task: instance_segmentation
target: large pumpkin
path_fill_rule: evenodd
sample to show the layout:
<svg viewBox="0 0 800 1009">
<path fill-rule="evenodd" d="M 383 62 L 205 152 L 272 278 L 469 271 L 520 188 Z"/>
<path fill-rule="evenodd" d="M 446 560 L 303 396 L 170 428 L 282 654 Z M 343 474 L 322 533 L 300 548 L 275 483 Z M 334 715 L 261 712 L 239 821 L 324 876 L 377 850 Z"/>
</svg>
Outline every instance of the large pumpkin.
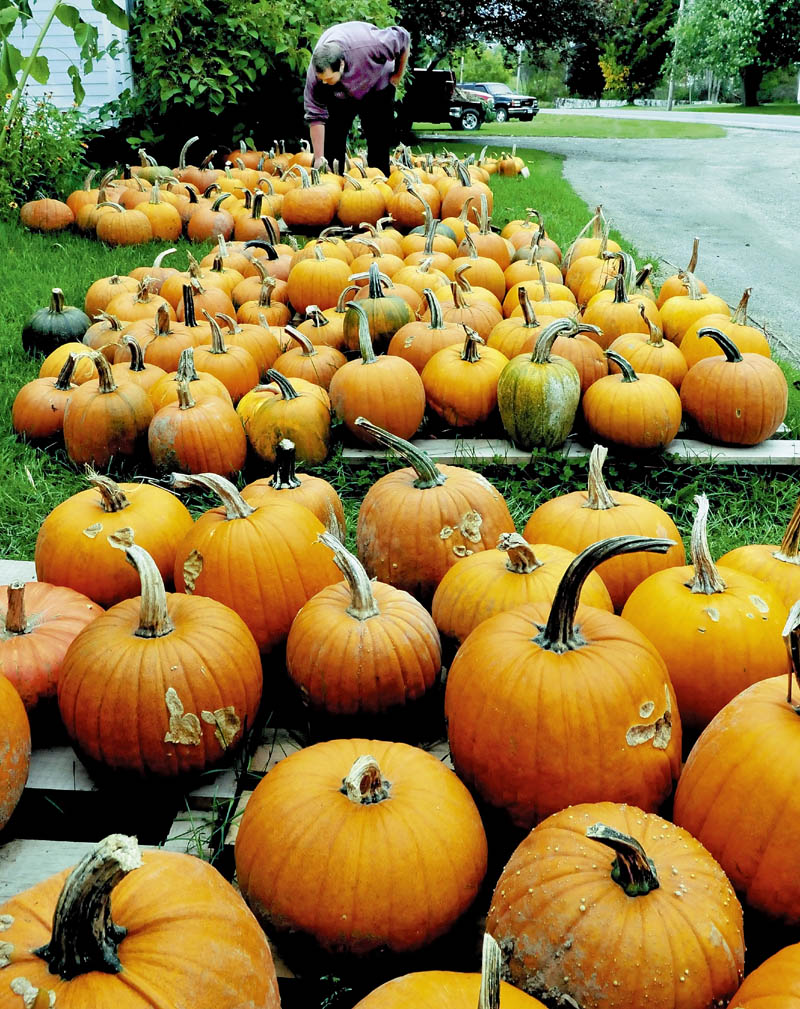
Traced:
<svg viewBox="0 0 800 1009">
<path fill-rule="evenodd" d="M 506 810 L 515 824 L 526 828 L 569 804 L 607 800 L 632 802 L 653 812 L 669 795 L 680 768 L 681 732 L 677 704 L 664 662 L 645 636 L 621 618 L 589 606 L 578 609 L 578 595 L 588 573 L 605 557 L 641 550 L 667 550 L 671 544 L 666 540 L 627 536 L 601 541 L 583 551 L 566 569 L 551 606 L 535 602 L 489 618 L 474 629 L 457 653 L 448 673 L 445 703 L 451 754 L 458 775 L 491 806 Z"/>
<path fill-rule="evenodd" d="M 26 711 L 19 694 L 9 679 L 0 674 L 0 751 L 3 755 L 0 761 L 0 831 L 5 827 L 23 792 L 28 776 L 31 748 L 31 733 Z M 0 965 L 4 961 L 0 955 Z M 0 952 L 4 948 L 0 944 Z"/>
<path fill-rule="evenodd" d="M 744 940 L 741 909 L 725 872 L 691 835 L 660 817 L 629 805 L 602 802 L 574 806 L 549 816 L 519 845 L 496 885 L 486 926 L 503 950 L 510 979 L 525 991 L 548 998 L 553 1004 L 610 1009 L 700 1009 L 727 1005 L 743 974 Z"/>
<path fill-rule="evenodd" d="M 242 741 L 245 729 L 253 724 L 261 696 L 262 673 L 258 647 L 243 620 L 228 607 L 207 597 L 166 593 L 158 570 L 147 552 L 131 542 L 130 530 L 109 538 L 108 549 L 118 547 L 141 574 L 142 596 L 117 604 L 83 630 L 72 642 L 64 659 L 58 685 L 59 708 L 68 733 L 79 752 L 92 763 L 112 771 L 125 771 L 137 776 L 174 777 L 181 774 L 201 772 L 222 761 Z"/>
<path fill-rule="evenodd" d="M 0 944 L 0 1009 L 57 1006 L 61 1009 L 88 1009 L 89 1005 L 131 1009 L 154 1009 L 161 1006 L 191 1005 L 195 1009 L 230 1009 L 248 1006 L 279 1009 L 280 1002 L 273 963 L 267 939 L 239 895 L 212 866 L 190 855 L 163 851 L 139 852 L 135 838 L 112 834 L 103 840 L 72 870 L 54 875 L 0 906 L 3 940 Z"/>
<path fill-rule="evenodd" d="M 474 900 L 486 871 L 487 849 L 483 826 L 473 801 L 459 779 L 432 754 L 406 744 L 362 739 L 347 739 L 315 744 L 282 759 L 259 784 L 245 807 L 235 845 L 237 878 L 243 895 L 261 922 L 279 931 L 299 931 L 310 935 L 327 950 L 364 954 L 382 948 L 398 953 L 420 948 L 447 931 Z M 430 897 L 435 882 L 435 900 Z"/>
<path fill-rule="evenodd" d="M 409 592 L 426 605 L 430 604 L 434 591 L 448 569 L 462 557 L 494 547 L 500 534 L 514 532 L 514 523 L 504 499 L 483 475 L 460 467 L 436 465 L 426 454 L 411 444 L 359 418 L 357 423 L 366 428 L 377 442 L 391 450 L 408 464 L 405 468 L 380 478 L 366 494 L 359 510 L 357 530 L 358 556 L 370 575 Z"/>
</svg>

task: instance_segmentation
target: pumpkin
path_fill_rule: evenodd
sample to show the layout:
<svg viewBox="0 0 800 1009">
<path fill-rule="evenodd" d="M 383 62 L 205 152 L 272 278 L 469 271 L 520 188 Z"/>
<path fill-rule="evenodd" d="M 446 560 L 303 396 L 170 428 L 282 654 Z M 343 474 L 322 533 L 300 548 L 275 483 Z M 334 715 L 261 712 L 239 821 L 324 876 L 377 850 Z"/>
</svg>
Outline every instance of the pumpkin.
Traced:
<svg viewBox="0 0 800 1009">
<path fill-rule="evenodd" d="M 352 302 L 347 309 L 358 320 L 359 332 L 360 358 L 346 363 L 333 374 L 329 389 L 333 411 L 351 432 L 362 441 L 370 441 L 369 433 L 358 426 L 357 419 L 363 416 L 401 438 L 409 438 L 415 434 L 423 418 L 425 409 L 425 390 L 420 376 L 412 364 L 400 357 L 385 355 L 376 356 L 371 343 L 368 315 L 359 302 Z"/>
<path fill-rule="evenodd" d="M 364 186 L 357 179 L 347 176 L 336 212 L 339 221 L 346 226 L 363 226 L 362 222 L 374 224 L 385 214 L 386 206 L 384 196 L 377 187 L 370 185 Z"/>
<path fill-rule="evenodd" d="M 706 529 L 709 503 L 705 494 L 696 496 L 697 510 L 692 530 L 692 565 L 654 573 L 632 591 L 621 614 L 651 640 L 668 666 L 684 724 L 701 730 L 731 698 L 756 681 L 786 672 L 789 662 L 780 636 L 787 610 L 776 590 L 763 581 L 743 573 L 715 565 L 708 548 Z"/>
<path fill-rule="evenodd" d="M 760 965 L 749 974 L 730 1002 L 731 1009 L 797 1009 L 800 1005 L 800 944 L 793 944 L 782 949 Z"/>
<path fill-rule="evenodd" d="M 242 347 L 249 352 L 257 364 L 260 378 L 269 369 L 282 354 L 282 346 L 277 336 L 270 327 L 266 327 L 262 325 L 241 324 L 231 316 L 223 313 L 218 313 L 216 318 L 227 327 L 226 337 L 229 344 Z"/>
<path fill-rule="evenodd" d="M 640 496 L 623 492 L 610 492 L 605 484 L 602 468 L 608 452 L 604 446 L 596 444 L 590 453 L 588 473 L 587 490 L 561 495 L 544 502 L 535 509 L 524 528 L 523 536 L 530 542 L 556 544 L 577 553 L 598 540 L 622 534 L 633 534 L 673 539 L 673 546 L 664 554 L 643 552 L 623 557 L 611 557 L 598 566 L 597 571 L 609 590 L 615 610 L 619 613 L 632 590 L 653 572 L 685 563 L 685 553 L 679 531 L 670 516 L 657 505 Z"/>
<path fill-rule="evenodd" d="M 472 427 L 488 420 L 497 407 L 497 387 L 499 377 L 509 360 L 499 351 L 489 347 L 479 348 L 484 342 L 475 331 L 465 326 L 466 337 L 464 341 L 436 352 L 424 367 L 421 376 L 428 406 L 453 427 Z"/>
<path fill-rule="evenodd" d="M 135 838 L 114 834 L 101 841 L 73 868 L 46 879 L 0 906 L 5 925 L 3 946 L 14 954 L 0 961 L 0 1008 L 5 1009 L 59 1005 L 59 1009 L 83 1009 L 92 1004 L 128 1009 L 157 1005 L 165 988 L 173 1005 L 190 1003 L 198 1009 L 249 1005 L 272 1009 L 281 1007 L 269 943 L 242 899 L 212 866 L 191 855 L 165 851 L 139 852 Z M 181 949 L 167 969 L 153 949 Z"/>
<path fill-rule="evenodd" d="M 339 198 L 331 188 L 317 183 L 312 185 L 307 171 L 300 164 L 295 167 L 300 174 L 301 185 L 292 189 L 284 195 L 281 212 L 284 221 L 290 229 L 310 229 L 317 230 L 328 226 L 336 214 Z"/>
<path fill-rule="evenodd" d="M 476 239 L 471 232 L 466 232 L 462 244 L 459 248 L 460 255 L 453 260 L 453 269 L 466 265 L 472 269 L 470 276 L 470 282 L 491 292 L 498 300 L 502 301 L 506 294 L 506 283 L 504 272 L 505 267 L 494 258 L 478 253 Z"/>
<path fill-rule="evenodd" d="M 99 312 L 94 323 L 87 330 L 82 339 L 83 344 L 91 349 L 101 351 L 113 364 L 115 354 L 119 346 L 120 338 L 126 327 L 123 323 L 114 316 L 111 316 L 104 312 Z"/>
<path fill-rule="evenodd" d="M 366 428 L 377 442 L 395 453 L 407 464 L 405 468 L 382 477 L 367 491 L 359 511 L 356 539 L 359 558 L 371 576 L 405 590 L 428 606 L 443 575 L 461 558 L 494 547 L 501 532 L 514 532 L 514 524 L 503 497 L 482 475 L 460 467 L 436 465 L 425 453 L 413 445 L 360 418 L 355 423 Z"/>
<path fill-rule="evenodd" d="M 480 622 L 459 649 L 448 672 L 445 705 L 451 754 L 458 775 L 490 806 L 507 811 L 514 824 L 525 829 L 568 804 L 606 800 L 634 802 L 652 812 L 669 796 L 680 769 L 681 742 L 680 715 L 664 661 L 642 633 L 618 616 L 588 606 L 578 610 L 578 596 L 587 574 L 608 557 L 643 550 L 664 552 L 673 545 L 667 540 L 623 535 L 592 544 L 571 562 L 560 582 L 551 605 L 533 602 Z M 568 749 L 572 760 L 563 760 Z"/>
<path fill-rule="evenodd" d="M 137 574 L 118 551 L 108 549 L 106 541 L 108 536 L 122 529 L 132 529 L 137 540 L 152 556 L 163 578 L 171 585 L 176 545 L 193 523 L 190 513 L 175 496 L 162 488 L 148 483 L 116 483 L 110 478 L 88 470 L 86 476 L 92 487 L 73 495 L 55 507 L 43 520 L 37 536 L 34 554 L 36 576 L 39 581 L 68 587 L 107 607 L 139 593 L 140 582 Z"/>
<path fill-rule="evenodd" d="M 28 712 L 32 712 L 43 699 L 55 697 L 60 667 L 68 646 L 81 629 L 101 614 L 101 608 L 86 596 L 71 589 L 36 581 L 27 583 L 15 582 L 5 587 L 6 591 L 0 595 L 0 671 L 16 688 Z"/>
<path fill-rule="evenodd" d="M 729 701 L 702 732 L 687 759 L 675 797 L 674 820 L 698 839 L 717 859 L 748 906 L 795 927 L 800 921 L 800 883 L 796 874 L 793 843 L 800 814 L 800 790 L 798 786 L 798 711 L 794 691 L 800 672 L 800 649 L 798 645 L 800 603 L 794 604 L 782 632 L 794 671 L 787 676 L 778 675 L 756 682 Z"/>
<path fill-rule="evenodd" d="M 501 320 L 492 329 L 486 345 L 502 352 L 509 360 L 519 355 L 532 352 L 537 339 L 546 323 L 553 320 L 547 319 L 542 323 L 536 316 L 534 304 L 528 296 L 525 285 L 519 287 L 519 302 L 522 312 L 522 319 L 516 316 Z"/>
<path fill-rule="evenodd" d="M 271 363 L 273 369 L 290 378 L 303 378 L 328 390 L 332 380 L 338 369 L 345 365 L 347 359 L 342 352 L 333 347 L 323 345 L 316 347 L 307 336 L 294 327 L 287 325 L 285 329 L 286 335 L 300 345 L 287 350 Z"/>
<path fill-rule="evenodd" d="M 266 462 L 274 463 L 279 442 L 285 438 L 291 439 L 295 444 L 298 459 L 306 465 L 315 465 L 324 461 L 328 454 L 331 422 L 330 401 L 326 403 L 313 390 L 317 389 L 328 399 L 325 389 L 309 384 L 301 386 L 302 379 L 296 379 L 298 386 L 275 370 L 269 370 L 266 376 L 269 382 L 277 385 L 277 396 L 267 387 L 258 387 L 252 391 L 268 390 L 268 395 L 255 408 L 249 419 L 246 413 L 243 420 L 248 439 L 257 455 Z"/>
<path fill-rule="evenodd" d="M 138 209 L 125 209 L 120 203 L 111 202 L 106 204 L 98 204 L 98 207 L 108 206 L 110 211 L 98 218 L 95 230 L 98 239 L 112 246 L 139 244 L 152 241 L 154 236 L 151 223 L 147 216 Z"/>
<path fill-rule="evenodd" d="M 355 285 L 344 290 L 341 295 L 336 307 L 323 312 L 315 305 L 309 305 L 306 310 L 306 320 L 300 323 L 297 328 L 306 335 L 315 346 L 331 346 L 338 350 L 344 349 L 343 321 L 345 312 L 345 298 L 348 293 L 355 290 Z"/>
<path fill-rule="evenodd" d="M 105 309 L 108 314 L 115 315 L 121 322 L 132 322 L 142 319 L 155 319 L 161 305 L 165 305 L 170 319 L 176 322 L 176 316 L 171 304 L 161 294 L 154 294 L 150 280 L 146 277 L 140 282 L 136 291 L 124 291 L 112 298 Z"/>
<path fill-rule="evenodd" d="M 493 193 L 489 186 L 482 182 L 473 180 L 462 162 L 456 161 L 455 166 L 460 183 L 449 188 L 441 203 L 441 218 L 457 217 L 466 203 L 485 194 L 488 202 L 488 211 L 491 216 L 493 208 Z M 468 213 L 472 220 L 476 220 L 476 213 L 474 207 Z"/>
<path fill-rule="evenodd" d="M 575 553 L 549 544 L 531 544 L 516 533 L 503 533 L 498 540 L 497 546 L 466 557 L 445 574 L 433 597 L 432 616 L 442 636 L 462 644 L 474 628 L 493 615 L 530 602 L 552 602 L 558 584 L 566 569 L 575 557 Z M 597 572 L 592 571 L 581 589 L 580 603 L 613 612 L 613 607 L 608 591 Z"/>
<path fill-rule="evenodd" d="M 363 567 L 335 536 L 323 532 L 318 540 L 333 551 L 333 559 L 345 579 L 320 590 L 300 610 L 292 624 L 286 644 L 286 663 L 290 678 L 299 689 L 306 705 L 330 715 L 376 715 L 399 709 L 420 698 L 436 684 L 441 669 L 442 657 L 438 631 L 428 611 L 408 593 L 377 581 L 371 581 Z"/>
<path fill-rule="evenodd" d="M 181 217 L 176 207 L 162 197 L 157 183 L 154 183 L 147 201 L 139 204 L 138 209 L 150 222 L 153 238 L 157 240 L 174 241 L 181 237 L 183 225 Z"/>
<path fill-rule="evenodd" d="M 244 347 L 227 343 L 217 322 L 204 310 L 206 318 L 211 328 L 211 342 L 195 348 L 194 357 L 198 370 L 207 372 L 217 378 L 224 384 L 232 399 L 234 405 L 259 382 L 259 368 L 253 357 Z"/>
<path fill-rule="evenodd" d="M 732 314 L 724 313 L 713 314 L 702 317 L 687 329 L 680 343 L 680 351 L 688 367 L 690 367 L 705 357 L 722 355 L 725 351 L 709 336 L 701 337 L 698 331 L 702 328 L 713 327 L 725 333 L 734 343 L 741 352 L 758 353 L 771 358 L 771 349 L 763 332 L 747 324 L 747 308 L 752 288 L 748 288 L 744 292 L 738 305 Z"/>
<path fill-rule="evenodd" d="M 689 293 L 670 298 L 660 306 L 663 333 L 665 337 L 680 346 L 684 336 L 693 323 L 710 314 L 722 314 L 729 318 L 730 314 L 729 307 L 725 301 L 716 295 L 702 292 L 693 274 L 686 273 L 685 278 Z"/>
<path fill-rule="evenodd" d="M 587 389 L 582 400 L 583 418 L 592 440 L 601 440 L 622 448 L 642 451 L 664 449 L 678 433 L 682 417 L 681 398 L 672 383 L 659 375 L 645 373 L 637 374 L 629 362 L 617 352 L 609 349 L 605 351 L 607 359 L 618 366 L 620 374 L 611 374 L 598 380 Z"/>
<path fill-rule="evenodd" d="M 222 236 L 227 240 L 232 236 L 235 224 L 234 218 L 222 205 L 224 201 L 232 199 L 228 193 L 221 193 L 209 206 L 200 206 L 191 216 L 188 221 L 186 230 L 187 236 L 191 241 L 202 242 Z"/>
<path fill-rule="evenodd" d="M 108 536 L 106 547 L 120 549 L 139 573 L 142 595 L 116 604 L 81 631 L 67 650 L 58 682 L 58 703 L 64 725 L 76 750 L 98 771 L 126 772 L 133 777 L 168 778 L 205 771 L 226 759 L 243 741 L 245 729 L 253 725 L 261 697 L 262 675 L 258 647 L 244 621 L 227 606 L 204 596 L 165 592 L 163 581 L 151 556 L 134 542 L 129 529 Z"/>
<path fill-rule="evenodd" d="M 744 964 L 743 913 L 727 877 L 718 864 L 690 834 L 658 816 L 631 805 L 599 802 L 577 805 L 546 818 L 517 848 L 499 879 L 492 899 L 486 928 L 505 952 L 507 972 L 515 986 L 559 1004 L 624 1009 L 647 1006 L 656 1009 L 701 1009 L 726 1005 L 742 979 Z"/>
<path fill-rule="evenodd" d="M 368 269 L 369 290 L 368 296 L 359 302 L 359 308 L 366 312 L 370 338 L 374 346 L 380 351 L 385 350 L 397 331 L 414 320 L 414 315 L 406 301 L 400 297 L 384 295 L 381 274 L 377 265 L 373 262 Z M 345 348 L 352 351 L 360 348 L 359 321 L 360 317 L 354 309 L 355 302 L 351 302 L 346 309 L 343 322 L 343 336 Z M 353 280 L 360 275 L 354 275 Z"/>
<path fill-rule="evenodd" d="M 28 319 L 23 328 L 21 338 L 23 348 L 30 353 L 37 352 L 49 353 L 65 342 L 79 342 L 91 324 L 89 317 L 77 307 L 65 305 L 64 293 L 58 288 L 53 288 L 49 306 L 38 310 Z"/>
<path fill-rule="evenodd" d="M 87 316 L 93 318 L 106 308 L 110 301 L 119 294 L 127 292 L 137 292 L 142 278 L 136 279 L 130 276 L 122 276 L 115 274 L 109 277 L 100 278 L 92 283 L 87 290 L 84 301 L 84 310 Z M 146 272 L 143 276 L 150 276 Z"/>
<path fill-rule="evenodd" d="M 130 361 L 111 365 L 111 372 L 116 382 L 133 382 L 149 394 L 150 389 L 162 378 L 167 374 L 166 370 L 150 362 L 145 362 L 143 351 L 138 342 L 130 335 L 124 334 L 120 341 L 120 345 L 125 347 L 130 355 Z"/>
<path fill-rule="evenodd" d="M 300 931 L 311 935 L 325 950 L 363 954 L 383 948 L 399 953 L 418 949 L 447 931 L 472 903 L 487 869 L 486 837 L 475 804 L 458 778 L 433 755 L 408 744 L 361 739 L 346 739 L 319 743 L 291 754 L 272 768 L 253 792 L 242 816 L 235 847 L 237 878 L 243 895 L 261 922 L 279 931 Z M 430 886 L 436 880 L 436 900 L 429 900 Z"/>
<path fill-rule="evenodd" d="M 413 365 L 420 374 L 429 360 L 436 352 L 457 342 L 463 334 L 463 328 L 455 323 L 444 323 L 441 306 L 435 294 L 429 287 L 422 292 L 428 308 L 429 321 L 415 320 L 402 325 L 390 340 L 387 353 L 394 356 L 403 357 Z"/>
<path fill-rule="evenodd" d="M 313 303 L 323 310 L 335 306 L 342 291 L 348 286 L 350 273 L 349 266 L 340 259 L 325 257 L 320 246 L 315 244 L 312 256 L 293 265 L 288 278 L 288 298 L 295 310 L 303 314 Z"/>
<path fill-rule="evenodd" d="M 608 360 L 596 339 L 598 328 L 582 321 L 570 320 L 572 324 L 569 328 L 565 328 L 560 331 L 552 345 L 551 351 L 553 355 L 572 362 L 578 372 L 582 397 L 590 385 L 609 374 L 609 365 Z"/>
<path fill-rule="evenodd" d="M 296 471 L 296 452 L 294 443 L 288 439 L 282 439 L 277 445 L 275 455 L 275 472 L 273 477 L 255 480 L 242 488 L 241 497 L 253 507 L 276 502 L 287 501 L 305 506 L 322 522 L 326 530 L 344 543 L 346 535 L 346 522 L 342 501 L 332 485 L 320 477 L 305 473 L 299 475 Z"/>
<path fill-rule="evenodd" d="M 195 313 L 208 313 L 214 315 L 222 313 L 233 315 L 235 311 L 233 304 L 227 292 L 220 287 L 211 285 L 206 285 L 200 280 L 193 277 L 189 283 L 191 290 Z M 176 310 L 177 321 L 185 321 L 186 301 L 185 297 Z"/>
<path fill-rule="evenodd" d="M 690 368 L 681 386 L 680 399 L 686 414 L 706 437 L 726 444 L 755 445 L 771 437 L 783 422 L 788 407 L 788 385 L 782 370 L 774 361 L 758 353 L 741 353 L 731 338 L 713 326 L 699 329 L 698 336 L 710 336 L 722 349 L 724 356 L 703 358 Z"/>
<path fill-rule="evenodd" d="M 521 354 L 511 360 L 500 375 L 497 388 L 498 406 L 503 426 L 511 439 L 524 450 L 539 446 L 550 448 L 563 444 L 572 428 L 580 399 L 581 385 L 577 370 L 571 362 L 551 355 L 552 344 L 560 332 L 572 328 L 573 324 L 569 319 L 556 319 L 546 326 L 537 338 L 532 355 Z"/>
<path fill-rule="evenodd" d="M 30 727 L 24 704 L 11 681 L 0 674 L 0 746 L 4 755 L 0 765 L 0 832 L 4 828 L 11 816 L 22 794 L 28 777 L 31 749 L 31 738 Z"/>
<path fill-rule="evenodd" d="M 459 246 L 458 252 L 462 255 L 471 256 L 473 247 L 479 257 L 491 259 L 499 265 L 502 271 L 506 271 L 511 264 L 512 253 L 517 250 L 505 238 L 490 229 L 489 224 L 488 202 L 484 193 L 478 197 L 478 230 L 474 232 L 466 232 Z M 502 297 L 506 290 L 497 296 Z M 504 279 L 504 287 L 507 285 Z"/>
<path fill-rule="evenodd" d="M 640 312 L 643 320 L 648 326 L 648 336 L 638 332 L 627 332 L 620 335 L 612 342 L 608 348 L 626 359 L 637 374 L 645 373 L 658 375 L 666 379 L 679 391 L 688 369 L 683 353 L 675 344 L 664 340 L 661 330 L 650 321 L 645 314 L 644 310 L 640 305 Z M 610 374 L 619 373 L 619 367 L 612 361 L 608 366 Z"/>
<path fill-rule="evenodd" d="M 141 320 L 126 329 L 126 335 L 136 335 L 142 346 L 145 361 L 160 368 L 165 372 L 177 370 L 182 352 L 188 347 L 194 347 L 194 335 L 181 323 L 171 321 L 167 304 L 163 303 L 158 306 L 154 319 Z M 127 361 L 131 356 L 130 346 L 120 340 L 114 354 L 115 363 Z"/>
<path fill-rule="evenodd" d="M 220 397 L 228 403 L 233 403 L 226 388 L 220 380 L 208 373 L 198 373 L 194 364 L 194 347 L 188 347 L 181 352 L 177 369 L 164 375 L 154 384 L 149 393 L 155 413 L 169 403 L 178 401 L 178 382 L 183 379 L 190 383 L 190 391 L 196 402 L 210 395 Z"/>
<path fill-rule="evenodd" d="M 669 277 L 662 284 L 657 301 L 657 305 L 660 309 L 668 299 L 678 296 L 686 296 L 689 292 L 688 275 L 694 276 L 695 269 L 697 264 L 699 245 L 699 237 L 694 237 L 691 258 L 685 270 Z M 708 293 L 708 289 L 704 283 L 695 277 L 700 293 Z"/>
<path fill-rule="evenodd" d="M 165 280 L 179 272 L 176 268 L 162 266 L 163 261 L 167 256 L 177 252 L 177 248 L 170 248 L 162 251 L 155 256 L 152 265 L 134 268 L 127 275 L 138 283 L 146 277 L 150 278 L 151 286 L 155 293 L 160 293 Z"/>
<path fill-rule="evenodd" d="M 64 412 L 72 392 L 78 387 L 71 382 L 77 359 L 76 355 L 70 352 L 63 367 L 56 378 L 48 377 L 34 379 L 21 387 L 14 400 L 12 407 L 12 425 L 15 432 L 21 434 L 34 441 L 59 437 L 62 433 Z"/>
<path fill-rule="evenodd" d="M 35 200 L 24 203 L 20 209 L 20 220 L 23 226 L 35 231 L 52 232 L 67 229 L 75 220 L 75 215 L 69 205 L 58 200 L 44 197 L 40 193 L 40 198 Z"/>
<path fill-rule="evenodd" d="M 586 308 L 582 315 L 582 320 L 599 328 L 601 332 L 597 339 L 603 349 L 608 348 L 616 338 L 624 333 L 636 332 L 649 333 L 649 328 L 643 314 L 640 310 L 641 302 L 630 301 L 626 290 L 624 274 L 620 273 L 615 279 L 613 300 L 607 301 L 600 301 Z"/>
<path fill-rule="evenodd" d="M 113 456 L 138 456 L 146 442 L 148 426 L 153 417 L 153 406 L 147 394 L 138 384 L 126 381 L 119 385 L 115 382 L 110 365 L 104 355 L 88 351 L 98 371 L 99 379 L 86 382 L 73 392 L 65 408 L 63 429 L 65 446 L 70 459 L 77 464 L 89 463 L 97 467 L 105 466 Z"/>
<path fill-rule="evenodd" d="M 718 563 L 722 565 L 750 575 L 768 583 L 778 592 L 787 608 L 791 607 L 800 597 L 800 498 L 798 498 L 780 545 L 749 544 L 736 548 L 720 557 Z"/>
<path fill-rule="evenodd" d="M 525 281 L 510 288 L 506 293 L 502 303 L 504 317 L 509 317 L 519 305 L 519 292 L 520 286 L 524 286 L 532 299 L 537 302 L 537 309 L 542 308 L 544 314 L 564 314 L 577 315 L 578 309 L 574 296 L 564 285 L 548 282 L 543 266 L 540 261 L 537 265 L 539 277 L 538 283 L 530 280 Z M 553 305 L 559 306 L 557 311 L 551 311 Z"/>
</svg>

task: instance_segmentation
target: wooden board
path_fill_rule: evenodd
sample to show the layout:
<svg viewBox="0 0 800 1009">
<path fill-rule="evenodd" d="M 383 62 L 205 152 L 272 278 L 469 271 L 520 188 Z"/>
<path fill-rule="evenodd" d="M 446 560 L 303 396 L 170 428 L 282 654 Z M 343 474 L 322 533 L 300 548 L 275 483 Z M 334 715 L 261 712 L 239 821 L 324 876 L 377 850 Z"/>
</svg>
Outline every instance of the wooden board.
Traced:
<svg viewBox="0 0 800 1009">
<path fill-rule="evenodd" d="M 25 561 L 5 559 L 0 559 L 0 585 L 5 585 L 10 584 L 16 581 L 32 581 L 36 580 L 36 575 L 34 562 L 30 561 Z"/>
</svg>

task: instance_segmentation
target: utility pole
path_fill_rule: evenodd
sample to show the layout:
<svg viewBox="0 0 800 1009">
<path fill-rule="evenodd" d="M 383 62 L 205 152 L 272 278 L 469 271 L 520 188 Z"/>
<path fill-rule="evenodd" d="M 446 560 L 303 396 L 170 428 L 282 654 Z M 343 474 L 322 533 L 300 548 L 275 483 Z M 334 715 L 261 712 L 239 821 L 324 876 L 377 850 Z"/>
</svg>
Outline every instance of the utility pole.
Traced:
<svg viewBox="0 0 800 1009">
<path fill-rule="evenodd" d="M 667 110 L 671 111 L 673 107 L 674 85 L 675 60 L 677 45 L 677 39 L 676 37 L 673 47 L 670 66 L 669 82 L 667 104 Z M 684 0 L 679 0 L 679 6 L 676 21 L 676 29 L 679 25 L 684 8 Z"/>
<path fill-rule="evenodd" d="M 522 64 L 522 46 L 520 45 L 518 49 L 518 56 L 516 72 L 516 89 L 517 93 L 520 93 L 521 68 Z"/>
</svg>

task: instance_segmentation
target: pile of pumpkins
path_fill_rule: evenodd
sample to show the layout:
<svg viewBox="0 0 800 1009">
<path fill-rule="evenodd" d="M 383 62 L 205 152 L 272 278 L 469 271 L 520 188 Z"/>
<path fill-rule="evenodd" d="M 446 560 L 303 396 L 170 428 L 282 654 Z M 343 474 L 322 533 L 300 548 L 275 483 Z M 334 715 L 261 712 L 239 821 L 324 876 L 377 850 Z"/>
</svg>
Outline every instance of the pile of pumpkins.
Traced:
<svg viewBox="0 0 800 1009">
<path fill-rule="evenodd" d="M 317 716 L 363 726 L 366 734 L 313 744 L 280 761 L 258 785 L 245 809 L 235 846 L 240 897 L 212 870 L 183 855 L 138 854 L 128 838 L 108 837 L 68 881 L 58 877 L 1 907 L 0 989 L 42 1001 L 81 984 L 114 985 L 136 971 L 148 928 L 179 928 L 169 986 L 175 999 L 213 943 L 215 964 L 191 999 L 194 1006 L 279 1005 L 272 966 L 258 922 L 274 934 L 301 933 L 331 953 L 357 956 L 418 951 L 452 928 L 479 896 L 490 862 L 482 811 L 492 811 L 526 834 L 497 881 L 487 907 L 488 954 L 500 1007 L 555 1004 L 666 1009 L 746 1008 L 766 984 L 800 985 L 797 950 L 788 947 L 744 982 L 743 901 L 776 920 L 797 925 L 800 899 L 791 841 L 797 823 L 797 714 L 786 677 L 800 676 L 800 500 L 780 545 L 745 546 L 715 562 L 705 540 L 709 500 L 698 496 L 688 565 L 679 532 L 668 514 L 655 504 L 605 485 L 602 446 L 592 451 L 587 490 L 554 498 L 535 509 L 519 536 L 501 493 L 480 473 L 435 463 L 413 444 L 361 418 L 359 425 L 406 464 L 376 481 L 360 504 L 355 555 L 324 524 L 337 507 L 331 487 L 294 471 L 242 490 L 217 474 L 172 475 L 171 490 L 90 474 L 91 487 L 59 505 L 43 522 L 34 553 L 39 582 L 12 585 L 0 605 L 0 733 L 11 757 L 0 764 L 0 809 L 7 820 L 24 784 L 30 747 L 28 721 L 53 697 L 77 753 L 120 784 L 131 776 L 173 780 L 214 767 L 239 746 L 261 703 L 270 706 L 285 675 Z M 431 972 L 394 979 L 366 997 L 360 1007 L 473 1006 L 480 979 Z M 413 723 L 416 702 L 435 696 L 451 651 L 442 707 L 455 773 L 424 749 L 369 734 L 389 714 Z M 221 502 L 193 521 L 180 495 L 211 492 Z M 681 763 L 682 727 L 701 733 L 683 769 Z M 673 823 L 658 815 L 676 785 Z M 248 970 L 225 969 L 245 949 Z M 512 987 L 497 984 L 498 958 Z"/>
<path fill-rule="evenodd" d="M 170 248 L 127 276 L 100 277 L 87 289 L 84 310 L 65 306 L 60 290 L 54 290 L 50 307 L 35 313 L 23 333 L 24 347 L 50 351 L 36 380 L 20 390 L 12 415 L 15 431 L 39 441 L 61 437 L 72 461 L 102 467 L 113 457 L 149 454 L 157 468 L 232 475 L 243 467 L 248 450 L 272 466 L 282 437 L 294 440 L 298 460 L 310 466 L 324 461 L 330 450 L 332 415 L 351 437 L 370 444 L 373 436 L 355 422 L 362 416 L 402 438 L 412 438 L 425 419 L 458 431 L 481 432 L 499 421 L 513 442 L 523 449 L 559 447 L 572 432 L 630 452 L 661 450 L 675 438 L 684 415 L 709 441 L 752 446 L 775 434 L 786 414 L 789 387 L 761 331 L 747 324 L 748 290 L 734 313 L 695 277 L 696 244 L 688 270 L 666 280 L 656 298 L 646 268 L 637 274 L 632 258 L 610 244 L 601 207 L 589 222 L 595 237 L 578 237 L 563 259 L 536 212 L 496 233 L 489 225 L 492 190 L 459 163 L 462 181 L 446 189 L 440 221 L 432 213 L 433 183 L 407 183 L 403 197 L 421 213 L 425 225 L 402 234 L 383 217 L 348 235 L 328 227 L 302 247 L 258 239 L 228 242 L 222 235 L 215 250 L 183 271 L 167 264 Z"/>
</svg>

